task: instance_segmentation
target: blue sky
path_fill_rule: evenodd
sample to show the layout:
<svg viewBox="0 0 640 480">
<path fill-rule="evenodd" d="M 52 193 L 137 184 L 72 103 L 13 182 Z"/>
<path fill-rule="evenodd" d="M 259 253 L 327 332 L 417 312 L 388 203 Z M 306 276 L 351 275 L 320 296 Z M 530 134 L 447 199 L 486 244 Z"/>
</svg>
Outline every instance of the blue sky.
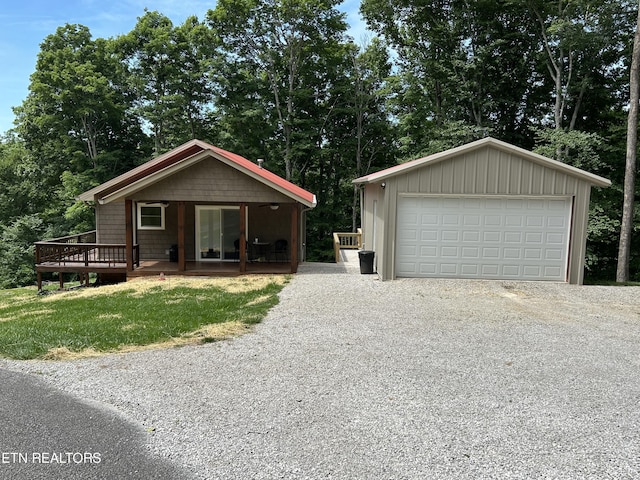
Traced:
<svg viewBox="0 0 640 480">
<path fill-rule="evenodd" d="M 5 65 L 0 71 L 0 134 L 13 127 L 13 114 L 12 107 L 20 105 L 28 94 L 29 78 L 34 69 L 41 42 L 48 35 L 54 33 L 58 27 L 68 23 L 75 23 L 87 26 L 94 37 L 111 37 L 126 33 L 133 29 L 138 18 L 144 14 L 144 9 L 156 10 L 167 16 L 178 26 L 189 16 L 194 14 L 203 19 L 207 10 L 215 7 L 215 0 L 24 0 L 6 0 L 0 12 L 0 65 Z M 358 12 L 360 0 L 345 0 L 339 9 L 347 14 L 347 20 L 351 28 L 350 33 L 356 42 L 360 44 L 366 35 L 365 29 Z"/>
</svg>

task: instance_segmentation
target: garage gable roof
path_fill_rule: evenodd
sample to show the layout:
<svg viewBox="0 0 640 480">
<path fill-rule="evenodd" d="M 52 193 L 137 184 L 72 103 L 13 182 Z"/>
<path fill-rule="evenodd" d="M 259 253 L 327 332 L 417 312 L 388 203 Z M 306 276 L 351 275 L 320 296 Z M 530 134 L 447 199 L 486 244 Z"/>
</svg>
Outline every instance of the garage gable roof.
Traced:
<svg viewBox="0 0 640 480">
<path fill-rule="evenodd" d="M 96 201 L 103 204 L 120 199 L 168 177 L 206 158 L 214 158 L 308 207 L 313 208 L 317 203 L 315 195 L 252 162 L 241 156 L 224 150 L 199 140 L 192 140 L 117 177 L 79 195 L 78 199 L 84 201 Z"/>
<path fill-rule="evenodd" d="M 561 171 L 571 176 L 577 177 L 593 185 L 603 187 L 611 185 L 611 181 L 607 179 L 580 169 L 518 147 L 491 137 L 487 137 L 458 147 L 408 162 L 355 179 L 353 184 L 365 184 L 379 182 L 394 176 L 407 173 L 413 170 L 453 158 L 483 148 L 489 147 L 515 154 L 532 162 L 546 167 Z"/>
</svg>

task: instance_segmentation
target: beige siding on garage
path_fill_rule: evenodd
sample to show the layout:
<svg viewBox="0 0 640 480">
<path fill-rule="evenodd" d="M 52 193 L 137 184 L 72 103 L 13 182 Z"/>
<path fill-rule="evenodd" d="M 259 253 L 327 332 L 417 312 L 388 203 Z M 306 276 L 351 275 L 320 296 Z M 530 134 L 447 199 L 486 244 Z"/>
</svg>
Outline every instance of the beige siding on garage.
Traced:
<svg viewBox="0 0 640 480">
<path fill-rule="evenodd" d="M 529 195 L 571 194 L 576 192 L 579 179 L 545 166 L 538 165 L 509 153 L 487 148 L 466 154 L 456 158 L 402 174 L 387 180 L 386 184 L 396 181 L 398 193 L 458 194 Z"/>
</svg>

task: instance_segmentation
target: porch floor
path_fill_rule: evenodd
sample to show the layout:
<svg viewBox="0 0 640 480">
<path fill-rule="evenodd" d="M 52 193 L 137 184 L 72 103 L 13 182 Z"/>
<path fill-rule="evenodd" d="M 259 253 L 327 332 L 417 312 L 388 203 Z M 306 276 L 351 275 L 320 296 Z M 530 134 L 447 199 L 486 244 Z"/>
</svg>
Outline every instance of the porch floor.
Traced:
<svg viewBox="0 0 640 480">
<path fill-rule="evenodd" d="M 235 262 L 187 262 L 185 271 L 178 271 L 178 263 L 166 261 L 145 260 L 140 262 L 140 266 L 133 271 L 127 273 L 127 278 L 132 278 L 158 275 L 163 272 L 166 275 L 201 276 L 237 276 L 241 275 L 239 263 Z M 291 272 L 291 263 L 259 262 L 247 262 L 245 275 L 253 273 L 262 274 L 285 274 Z"/>
</svg>

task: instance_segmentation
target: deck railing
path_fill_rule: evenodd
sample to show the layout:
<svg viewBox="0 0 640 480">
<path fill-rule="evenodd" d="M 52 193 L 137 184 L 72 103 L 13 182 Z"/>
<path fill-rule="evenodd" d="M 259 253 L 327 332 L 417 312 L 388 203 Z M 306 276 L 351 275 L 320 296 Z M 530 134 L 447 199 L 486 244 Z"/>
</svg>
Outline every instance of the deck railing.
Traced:
<svg viewBox="0 0 640 480">
<path fill-rule="evenodd" d="M 87 267 L 91 265 L 98 265 L 102 267 L 112 267 L 127 263 L 126 250 L 126 245 L 120 244 L 103 244 L 95 243 L 96 237 L 96 231 L 92 231 L 74 235 L 35 243 L 36 265 L 46 264 L 50 266 L 56 265 L 61 266 L 74 266 L 81 265 Z M 139 245 L 133 245 L 133 260 L 134 266 L 139 266 Z"/>
<path fill-rule="evenodd" d="M 334 243 L 334 247 L 335 259 L 336 263 L 339 263 L 341 259 L 340 256 L 340 249 L 360 249 L 362 246 L 362 232 L 360 228 L 355 232 L 333 232 Z"/>
</svg>

